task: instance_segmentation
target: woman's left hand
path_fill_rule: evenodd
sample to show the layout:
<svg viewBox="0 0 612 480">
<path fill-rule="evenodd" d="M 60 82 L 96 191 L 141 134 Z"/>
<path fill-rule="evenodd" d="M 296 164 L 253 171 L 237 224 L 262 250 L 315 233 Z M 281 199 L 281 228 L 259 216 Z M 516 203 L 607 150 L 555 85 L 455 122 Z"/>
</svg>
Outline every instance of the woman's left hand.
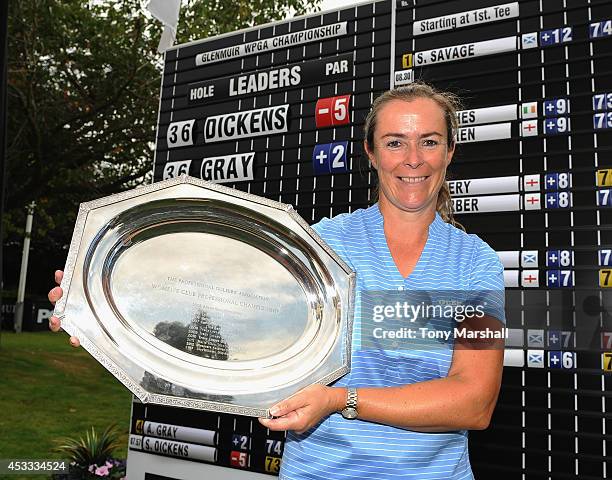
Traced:
<svg viewBox="0 0 612 480">
<path fill-rule="evenodd" d="M 271 430 L 281 431 L 286 430 L 293 430 L 298 433 L 302 433 L 319 423 L 321 419 L 343 408 L 346 395 L 345 389 L 328 387 L 318 384 L 309 386 L 277 404 L 270 409 L 270 414 L 277 418 L 268 419 L 260 418 L 260 423 Z M 344 396 L 341 395 L 344 390 Z"/>
</svg>

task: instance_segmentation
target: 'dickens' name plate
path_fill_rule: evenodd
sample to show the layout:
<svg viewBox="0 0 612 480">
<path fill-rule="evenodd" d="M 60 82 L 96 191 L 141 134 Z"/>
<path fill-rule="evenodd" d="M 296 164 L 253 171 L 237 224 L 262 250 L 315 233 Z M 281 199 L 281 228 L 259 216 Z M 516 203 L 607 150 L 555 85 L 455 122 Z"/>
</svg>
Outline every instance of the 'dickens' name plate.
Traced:
<svg viewBox="0 0 612 480">
<path fill-rule="evenodd" d="M 313 383 L 330 383 L 349 371 L 355 275 L 290 206 L 186 176 L 81 204 L 62 282 L 64 295 L 54 309 L 65 331 L 79 338 L 83 347 L 144 402 L 265 417 L 271 405 Z"/>
</svg>

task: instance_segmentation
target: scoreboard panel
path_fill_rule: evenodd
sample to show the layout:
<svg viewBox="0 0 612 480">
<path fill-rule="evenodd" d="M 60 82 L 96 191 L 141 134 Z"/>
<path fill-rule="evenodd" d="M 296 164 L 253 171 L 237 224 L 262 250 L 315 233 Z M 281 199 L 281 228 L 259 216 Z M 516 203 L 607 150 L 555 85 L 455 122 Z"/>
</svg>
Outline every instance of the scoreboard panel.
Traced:
<svg viewBox="0 0 612 480">
<path fill-rule="evenodd" d="M 612 5 L 608 0 L 475 0 L 470 2 L 430 0 L 384 0 L 275 23 L 179 46 L 166 52 L 162 80 L 153 179 L 161 180 L 185 173 L 290 204 L 309 222 L 371 205 L 375 180 L 362 147 L 362 124 L 374 98 L 386 89 L 421 79 L 460 95 L 465 103 L 458 115 L 457 151 L 447 174 L 456 215 L 468 232 L 478 234 L 496 250 L 504 266 L 508 326 L 502 388 L 492 423 L 488 430 L 470 432 L 470 458 L 476 478 L 540 479 L 545 478 L 609 479 L 607 459 L 612 361 L 612 232 Z M 131 478 L 189 478 L 208 469 L 218 478 L 241 478 L 241 473 L 276 475 L 280 466 L 285 434 L 267 431 L 255 419 L 216 413 L 188 411 L 133 403 L 128 469 Z M 157 459 L 171 459 L 174 467 L 164 473 Z"/>
<path fill-rule="evenodd" d="M 185 173 L 294 205 L 301 216 L 312 223 L 320 218 L 369 205 L 370 172 L 361 166 L 360 127 L 376 93 L 389 88 L 391 40 L 391 5 L 388 1 L 364 4 L 353 8 L 304 17 L 177 47 L 166 53 L 161 93 L 154 172 L 155 180 L 170 178 Z"/>
</svg>

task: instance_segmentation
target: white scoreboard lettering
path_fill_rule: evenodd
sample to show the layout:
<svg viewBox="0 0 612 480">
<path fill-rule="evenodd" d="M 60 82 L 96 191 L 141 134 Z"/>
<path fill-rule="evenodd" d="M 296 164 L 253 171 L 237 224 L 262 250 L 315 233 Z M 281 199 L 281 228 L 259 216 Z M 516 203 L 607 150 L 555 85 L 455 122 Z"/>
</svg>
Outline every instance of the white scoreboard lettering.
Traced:
<svg viewBox="0 0 612 480">
<path fill-rule="evenodd" d="M 508 333 L 505 344 L 506 347 L 516 347 L 521 348 L 525 345 L 524 338 L 524 330 L 521 328 L 508 328 L 506 333 Z"/>
<path fill-rule="evenodd" d="M 143 431 L 145 435 L 172 439 L 181 441 L 197 443 L 214 446 L 216 442 L 216 437 L 217 433 L 215 431 L 195 428 L 148 421 L 145 421 Z"/>
<path fill-rule="evenodd" d="M 288 122 L 289 104 L 278 106 L 270 107 L 227 114 L 212 116 L 205 119 L 204 128 L 204 138 L 207 143 L 272 134 L 283 133 L 288 131 Z"/>
<path fill-rule="evenodd" d="M 520 367 L 520 368 L 524 367 L 524 349 L 518 349 L 512 348 L 514 349 L 504 349 L 504 358 L 503 365 L 510 367 Z"/>
<path fill-rule="evenodd" d="M 517 104 L 510 104 L 508 105 L 504 105 L 468 110 L 457 111 L 457 115 L 458 121 L 460 126 L 466 125 L 492 123 L 510 120 L 516 120 L 518 116 Z"/>
<path fill-rule="evenodd" d="M 228 87 L 230 96 L 246 95 L 280 88 L 289 88 L 300 84 L 301 80 L 301 66 L 297 65 L 290 67 L 280 68 L 267 71 L 243 75 L 236 78 L 230 78 Z"/>
<path fill-rule="evenodd" d="M 200 175 L 202 179 L 218 183 L 236 182 L 249 180 L 253 180 L 254 160 L 255 156 L 254 152 L 243 154 L 238 154 L 214 157 L 204 158 L 201 165 L 201 173 Z"/>
<path fill-rule="evenodd" d="M 608 36 L 612 36 L 612 18 L 607 20 L 603 20 L 598 22 L 591 23 L 589 26 L 589 38 L 593 39 L 594 38 L 599 38 Z"/>
<path fill-rule="evenodd" d="M 195 118 L 190 120 L 171 123 L 168 127 L 166 138 L 167 140 L 168 148 L 173 148 L 185 146 L 189 146 L 194 144 L 194 132 Z"/>
<path fill-rule="evenodd" d="M 504 286 L 508 288 L 515 288 L 519 287 L 519 270 L 504 270 L 503 277 L 504 275 Z"/>
<path fill-rule="evenodd" d="M 513 51 L 517 50 L 517 38 L 514 36 L 485 41 L 439 48 L 418 52 L 414 54 L 414 65 L 417 66 L 460 60 L 481 56 Z"/>
<path fill-rule="evenodd" d="M 507 195 L 496 195 L 477 197 L 466 197 L 452 198 L 453 209 L 456 214 L 481 213 L 509 211 L 516 211 L 520 210 L 520 194 L 509 194 Z"/>
<path fill-rule="evenodd" d="M 213 447 L 188 443 L 174 441 L 144 436 L 142 443 L 142 450 L 165 455 L 200 460 L 211 462 L 215 462 L 217 455 L 217 449 Z"/>
<path fill-rule="evenodd" d="M 413 35 L 416 36 L 441 31 L 460 28 L 478 24 L 498 21 L 519 16 L 519 2 L 513 2 L 485 8 L 467 11 L 454 14 L 417 21 L 413 23 Z"/>
<path fill-rule="evenodd" d="M 193 160 L 183 160 L 179 161 L 168 162 L 164 165 L 163 174 L 163 181 L 171 178 L 175 178 L 181 175 L 189 174 L 190 166 Z"/>
<path fill-rule="evenodd" d="M 511 123 L 499 123 L 488 125 L 484 125 L 469 127 L 462 127 L 457 130 L 456 137 L 457 143 L 467 143 L 511 138 Z"/>
<path fill-rule="evenodd" d="M 226 100 L 230 97 L 240 97 L 268 91 L 319 84 L 323 78 L 335 81 L 352 78 L 353 72 L 353 55 L 349 53 L 322 58 L 284 66 L 231 76 L 196 82 L 188 83 L 188 100 L 189 104 L 208 103 Z"/>
<path fill-rule="evenodd" d="M 447 182 L 452 196 L 482 195 L 486 194 L 505 193 L 512 193 L 519 192 L 519 176 L 508 176 L 504 177 L 495 177 L 460 180 L 451 180 Z"/>
<path fill-rule="evenodd" d="M 519 251 L 496 251 L 497 254 L 504 268 L 519 268 Z"/>
<path fill-rule="evenodd" d="M 328 39 L 347 34 L 347 21 L 334 24 L 314 28 L 271 38 L 259 40 L 244 44 L 203 53 L 196 55 L 195 60 L 195 64 L 199 66 L 249 55 L 254 55 L 282 48 L 286 48 L 297 45 Z"/>
<path fill-rule="evenodd" d="M 141 450 L 142 448 L 143 436 L 139 435 L 130 434 L 129 437 L 129 448 L 132 449 Z"/>
<path fill-rule="evenodd" d="M 405 69 L 407 70 L 396 71 L 394 74 L 394 86 L 400 86 L 409 84 L 413 82 L 413 69 Z"/>
</svg>

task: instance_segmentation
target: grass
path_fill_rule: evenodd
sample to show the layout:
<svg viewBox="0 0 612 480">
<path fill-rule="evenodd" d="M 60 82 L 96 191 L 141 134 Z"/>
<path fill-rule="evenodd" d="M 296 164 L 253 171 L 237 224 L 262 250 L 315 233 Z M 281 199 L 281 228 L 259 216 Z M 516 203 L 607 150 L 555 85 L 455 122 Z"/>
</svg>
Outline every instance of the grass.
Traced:
<svg viewBox="0 0 612 480">
<path fill-rule="evenodd" d="M 116 423 L 124 433 L 122 437 L 122 449 L 115 452 L 116 457 L 125 458 L 127 454 L 127 439 L 130 415 L 131 393 L 83 349 L 75 349 L 69 345 L 67 335 L 48 332 L 25 332 L 20 334 L 1 332 L 0 344 L 0 459 L 50 459 L 62 457 L 51 451 L 60 437 L 81 437 L 92 425 L 101 432 L 111 423 Z M 11 474 L 13 480 L 20 478 Z M 40 475 L 32 478 L 43 479 Z"/>
</svg>

